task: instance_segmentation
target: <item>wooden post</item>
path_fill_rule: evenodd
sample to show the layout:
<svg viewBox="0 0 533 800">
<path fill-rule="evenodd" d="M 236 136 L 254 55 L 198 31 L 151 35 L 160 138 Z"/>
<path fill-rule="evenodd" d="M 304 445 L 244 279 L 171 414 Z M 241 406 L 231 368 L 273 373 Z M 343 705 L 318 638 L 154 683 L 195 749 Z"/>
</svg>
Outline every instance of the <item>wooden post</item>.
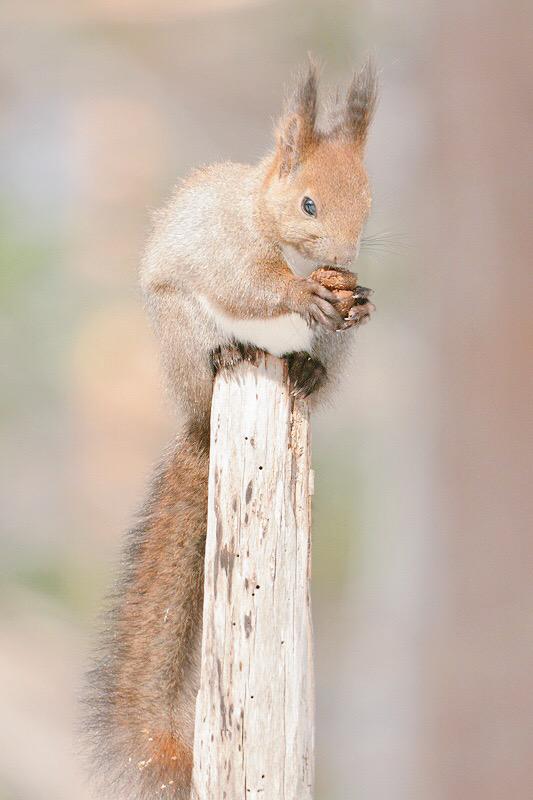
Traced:
<svg viewBox="0 0 533 800">
<path fill-rule="evenodd" d="M 221 373 L 215 382 L 211 421 L 211 449 L 201 679 L 196 711 L 192 800 L 311 800 L 314 768 L 314 697 L 309 581 L 310 577 L 311 487 L 309 418 L 307 402 L 290 398 L 285 362 L 270 356 L 261 356 L 256 366 L 245 362 L 230 373 Z"/>
</svg>

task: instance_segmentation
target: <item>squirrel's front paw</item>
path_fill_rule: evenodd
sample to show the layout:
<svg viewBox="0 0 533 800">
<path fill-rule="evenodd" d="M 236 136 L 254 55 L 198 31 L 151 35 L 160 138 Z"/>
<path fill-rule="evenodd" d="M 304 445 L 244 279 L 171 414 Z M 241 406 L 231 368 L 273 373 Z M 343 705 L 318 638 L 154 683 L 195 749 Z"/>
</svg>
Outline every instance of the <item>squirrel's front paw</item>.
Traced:
<svg viewBox="0 0 533 800">
<path fill-rule="evenodd" d="M 306 397 L 321 387 L 326 379 L 326 369 L 320 361 L 312 357 L 307 351 L 290 353 L 287 357 L 289 376 L 291 384 L 291 393 L 295 396 L 301 396 Z"/>
<path fill-rule="evenodd" d="M 344 324 L 341 329 L 346 329 L 360 325 L 369 321 L 372 313 L 376 310 L 375 306 L 369 299 L 373 291 L 365 287 L 357 286 L 353 295 L 352 304 L 344 318 Z"/>
<path fill-rule="evenodd" d="M 233 368 L 242 361 L 255 361 L 259 353 L 264 352 L 252 345 L 239 343 L 234 341 L 218 347 L 211 352 L 211 364 L 215 376 L 220 370 Z"/>
<path fill-rule="evenodd" d="M 303 316 L 308 323 L 313 326 L 318 324 L 332 331 L 342 329 L 344 320 L 336 307 L 337 297 L 335 293 L 317 281 L 309 279 L 297 279 L 291 282 L 292 298 L 292 309 Z"/>
<path fill-rule="evenodd" d="M 369 320 L 371 313 L 375 310 L 375 306 L 369 300 L 373 290 L 357 285 L 358 275 L 352 272 L 331 267 L 320 267 L 311 274 L 311 280 L 315 280 L 332 292 L 334 296 L 336 308 L 343 318 L 343 323 L 336 329 L 345 330 L 360 325 Z"/>
</svg>

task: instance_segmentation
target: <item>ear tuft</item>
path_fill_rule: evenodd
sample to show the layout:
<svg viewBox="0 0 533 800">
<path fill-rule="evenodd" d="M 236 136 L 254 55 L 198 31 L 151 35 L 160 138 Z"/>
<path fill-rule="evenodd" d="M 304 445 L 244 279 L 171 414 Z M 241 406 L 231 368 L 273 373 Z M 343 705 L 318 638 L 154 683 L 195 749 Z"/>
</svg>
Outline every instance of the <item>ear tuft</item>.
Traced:
<svg viewBox="0 0 533 800">
<path fill-rule="evenodd" d="M 313 129 L 316 122 L 318 89 L 318 68 L 316 63 L 310 55 L 307 72 L 298 76 L 297 85 L 287 103 L 287 112 L 300 114 Z"/>
<path fill-rule="evenodd" d="M 313 145 L 317 136 L 315 128 L 317 111 L 318 81 L 318 70 L 316 65 L 310 58 L 307 73 L 299 78 L 295 89 L 286 102 L 285 113 L 279 123 L 277 132 L 278 146 L 280 157 L 280 175 L 288 174 L 294 170 L 304 158 L 306 153 Z"/>
<path fill-rule="evenodd" d="M 332 133 L 344 135 L 361 145 L 365 144 L 369 128 L 373 118 L 377 104 L 378 94 L 378 81 L 376 68 L 372 59 L 368 58 L 361 70 L 355 74 L 347 94 L 345 108 L 342 120 Z"/>
</svg>

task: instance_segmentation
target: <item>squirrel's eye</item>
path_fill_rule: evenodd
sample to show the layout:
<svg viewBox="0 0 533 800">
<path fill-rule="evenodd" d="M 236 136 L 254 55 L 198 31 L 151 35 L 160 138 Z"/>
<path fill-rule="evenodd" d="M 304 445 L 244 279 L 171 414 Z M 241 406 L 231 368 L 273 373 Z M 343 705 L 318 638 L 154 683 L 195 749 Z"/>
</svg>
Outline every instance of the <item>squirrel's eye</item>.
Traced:
<svg viewBox="0 0 533 800">
<path fill-rule="evenodd" d="M 302 208 L 305 213 L 310 216 L 316 217 L 317 213 L 316 206 L 313 200 L 309 197 L 305 196 L 302 201 Z"/>
</svg>

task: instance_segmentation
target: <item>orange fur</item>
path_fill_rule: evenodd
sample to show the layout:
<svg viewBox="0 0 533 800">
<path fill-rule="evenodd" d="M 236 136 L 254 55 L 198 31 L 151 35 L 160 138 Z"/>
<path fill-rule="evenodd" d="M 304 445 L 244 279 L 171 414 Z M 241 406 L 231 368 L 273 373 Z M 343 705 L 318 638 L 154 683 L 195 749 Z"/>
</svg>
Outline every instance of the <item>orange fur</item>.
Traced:
<svg viewBox="0 0 533 800">
<path fill-rule="evenodd" d="M 317 76 L 313 66 L 289 101 L 278 127 L 276 150 L 257 165 L 220 164 L 198 170 L 179 187 L 168 206 L 157 215 L 140 272 L 145 299 L 160 343 L 169 385 L 186 419 L 185 431 L 172 446 L 154 480 L 140 520 L 131 533 L 122 566 L 122 577 L 114 591 L 87 697 L 90 744 L 104 791 L 115 800 L 184 800 L 189 797 L 196 693 L 198 688 L 206 517 L 210 406 L 213 381 L 213 354 L 236 340 L 258 346 L 254 336 L 279 344 L 280 352 L 299 355 L 301 364 L 313 363 L 316 375 L 333 375 L 346 350 L 348 334 L 331 335 L 331 320 L 339 315 L 328 292 L 319 283 L 296 276 L 287 260 L 285 248 L 291 248 L 315 267 L 326 264 L 347 265 L 356 255 L 362 227 L 370 208 L 370 190 L 362 160 L 363 146 L 375 103 L 375 82 L 367 67 L 353 82 L 341 117 L 326 131 L 316 130 Z M 316 218 L 304 215 L 302 197 L 312 196 L 318 211 Z M 295 347 L 296 336 L 307 345 Z"/>
</svg>

